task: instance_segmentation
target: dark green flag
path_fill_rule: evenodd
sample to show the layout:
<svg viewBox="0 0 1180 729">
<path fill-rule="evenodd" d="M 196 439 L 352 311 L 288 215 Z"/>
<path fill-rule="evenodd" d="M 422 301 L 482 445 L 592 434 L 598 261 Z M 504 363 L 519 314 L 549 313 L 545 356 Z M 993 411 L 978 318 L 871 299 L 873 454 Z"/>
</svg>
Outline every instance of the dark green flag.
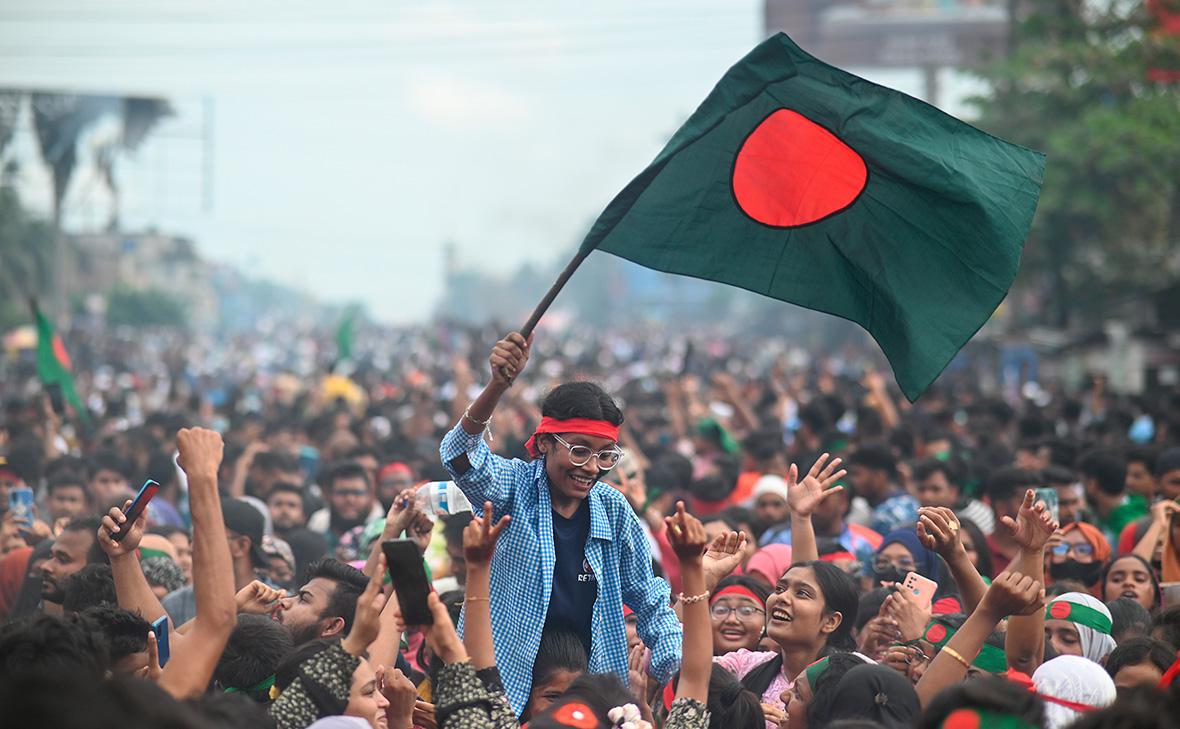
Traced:
<svg viewBox="0 0 1180 729">
<path fill-rule="evenodd" d="M 32 306 L 37 328 L 38 341 L 36 366 L 39 377 L 47 388 L 58 387 L 64 399 L 73 407 L 78 417 L 84 422 L 89 422 L 88 412 L 74 385 L 71 369 L 72 365 L 69 356 L 61 339 L 54 331 L 52 324 L 34 302 Z"/>
<path fill-rule="evenodd" d="M 882 347 L 907 398 L 916 400 L 995 310 L 1013 282 L 1038 199 L 1045 156 L 981 132 L 923 102 L 823 64 L 780 33 L 757 47 L 729 71 L 653 162 L 614 199 L 593 226 L 580 251 L 603 250 L 657 270 L 722 282 L 854 321 L 866 329 Z"/>
</svg>

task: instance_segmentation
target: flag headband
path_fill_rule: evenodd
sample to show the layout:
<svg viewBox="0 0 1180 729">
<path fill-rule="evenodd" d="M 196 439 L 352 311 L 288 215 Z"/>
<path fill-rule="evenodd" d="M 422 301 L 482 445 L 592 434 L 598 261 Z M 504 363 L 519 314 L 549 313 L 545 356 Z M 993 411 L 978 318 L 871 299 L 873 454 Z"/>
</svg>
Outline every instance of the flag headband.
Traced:
<svg viewBox="0 0 1180 729">
<path fill-rule="evenodd" d="M 711 600 L 710 605 L 714 603 L 719 599 L 726 596 L 743 597 L 750 599 L 765 607 L 765 601 L 748 588 L 741 585 L 730 585 L 716 593 Z"/>
<path fill-rule="evenodd" d="M 1180 652 L 1178 652 L 1176 659 L 1162 676 L 1158 684 L 1157 688 L 1164 690 L 1169 689 L 1177 677 L 1180 673 Z"/>
<path fill-rule="evenodd" d="M 533 460 L 538 458 L 542 455 L 536 445 L 537 437 L 544 434 L 554 434 L 571 433 L 606 438 L 617 442 L 619 433 L 619 427 L 603 420 L 580 418 L 562 420 L 549 417 L 543 417 L 540 424 L 525 445 L 527 451 Z"/>
<path fill-rule="evenodd" d="M 820 556 L 818 560 L 828 563 L 844 560 L 848 560 L 853 561 L 858 560 L 856 556 L 850 552 L 846 551 L 839 551 Z"/>
<path fill-rule="evenodd" d="M 985 642 L 977 656 L 971 663 L 972 666 L 989 673 L 1002 673 L 1008 669 L 1006 654 L 1002 649 Z M 929 623 L 922 638 L 928 642 L 936 648 L 941 650 L 958 631 L 936 620 Z"/>
<path fill-rule="evenodd" d="M 1045 619 L 1051 619 L 1066 620 L 1095 630 L 1106 635 L 1112 635 L 1112 622 L 1111 618 L 1094 608 L 1085 605 L 1064 600 L 1051 602 L 1046 609 Z"/>
<path fill-rule="evenodd" d="M 939 729 L 979 729 L 983 727 L 990 729 L 1033 729 L 1033 725 L 1016 716 L 988 710 L 978 709 L 961 708 L 950 713 L 939 726 Z"/>
<path fill-rule="evenodd" d="M 816 684 L 818 680 L 826 671 L 829 667 L 829 657 L 825 657 L 809 665 L 809 666 L 803 671 L 813 695 L 816 689 Z"/>
<path fill-rule="evenodd" d="M 1100 707 L 1056 697 L 1038 692 L 1032 678 L 1027 674 L 1017 671 L 1011 670 L 1006 673 L 1009 680 L 1023 687 L 1030 693 L 1045 701 L 1082 713 L 1097 711 Z"/>
</svg>

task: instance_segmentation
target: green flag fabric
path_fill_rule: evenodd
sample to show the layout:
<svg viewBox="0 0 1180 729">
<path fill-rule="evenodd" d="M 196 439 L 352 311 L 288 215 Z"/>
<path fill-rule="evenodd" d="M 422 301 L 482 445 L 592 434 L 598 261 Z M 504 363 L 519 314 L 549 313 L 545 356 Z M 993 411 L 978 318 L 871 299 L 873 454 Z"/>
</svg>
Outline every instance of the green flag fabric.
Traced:
<svg viewBox="0 0 1180 729">
<path fill-rule="evenodd" d="M 990 316 L 1012 285 L 1037 202 L 1044 171 L 1044 156 L 982 132 L 914 98 L 874 84 L 810 57 L 781 32 L 758 46 L 728 72 L 653 162 L 610 203 L 589 232 L 579 252 L 602 250 L 654 269 L 726 283 L 857 322 L 880 344 L 906 397 L 916 400 Z"/>
<path fill-rule="evenodd" d="M 71 363 L 67 352 L 61 339 L 54 331 L 52 324 L 39 308 L 34 307 L 38 339 L 37 354 L 37 373 L 43 384 L 48 387 L 59 387 L 64 398 L 75 410 L 78 416 L 84 421 L 88 419 L 87 411 L 75 388 L 71 371 Z"/>
<path fill-rule="evenodd" d="M 352 360 L 353 354 L 355 335 L 355 321 L 357 313 L 355 307 L 349 307 L 345 312 L 336 333 L 337 355 L 337 360 Z"/>
</svg>

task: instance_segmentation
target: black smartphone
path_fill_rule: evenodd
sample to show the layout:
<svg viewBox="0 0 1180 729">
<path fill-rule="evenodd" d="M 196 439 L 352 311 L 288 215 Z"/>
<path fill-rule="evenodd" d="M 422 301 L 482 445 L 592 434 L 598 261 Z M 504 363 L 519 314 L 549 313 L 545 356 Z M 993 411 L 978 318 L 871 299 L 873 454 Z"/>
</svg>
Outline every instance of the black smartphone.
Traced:
<svg viewBox="0 0 1180 729">
<path fill-rule="evenodd" d="M 144 511 L 149 503 L 160 488 L 160 484 L 149 478 L 143 485 L 125 514 L 126 520 L 120 527 L 118 531 L 110 535 L 113 541 L 120 542 L 124 539 L 134 523 Z"/>
<path fill-rule="evenodd" d="M 427 599 L 432 587 L 427 577 L 421 551 L 416 543 L 408 539 L 398 539 L 381 542 L 387 566 L 397 597 L 402 616 L 407 626 L 433 625 L 433 617 L 428 605 Z"/>
<path fill-rule="evenodd" d="M 169 639 L 169 621 L 167 616 L 162 616 L 151 624 L 151 629 L 156 636 L 158 653 L 158 661 L 161 668 L 166 664 L 170 656 Z"/>
</svg>

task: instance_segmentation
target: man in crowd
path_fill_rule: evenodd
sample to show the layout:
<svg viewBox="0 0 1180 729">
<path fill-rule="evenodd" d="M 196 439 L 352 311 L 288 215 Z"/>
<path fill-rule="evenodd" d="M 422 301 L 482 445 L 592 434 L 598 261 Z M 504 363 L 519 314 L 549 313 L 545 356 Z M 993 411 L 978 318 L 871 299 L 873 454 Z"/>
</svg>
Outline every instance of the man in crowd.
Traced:
<svg viewBox="0 0 1180 729">
<path fill-rule="evenodd" d="M 358 599 L 370 580 L 359 570 L 329 557 L 309 565 L 305 578 L 305 582 L 293 596 L 284 599 L 273 617 L 290 631 L 292 639 L 297 646 L 315 639 L 341 637 L 347 634 L 351 628 Z"/>
<path fill-rule="evenodd" d="M 307 520 L 305 508 L 305 497 L 303 489 L 298 485 L 288 482 L 277 482 L 268 495 L 266 503 L 270 513 L 274 534 L 279 537 L 284 539 L 291 530 L 303 527 Z"/>
<path fill-rule="evenodd" d="M 879 534 L 886 534 L 900 527 L 915 523 L 918 515 L 919 502 L 897 484 L 898 474 L 896 460 L 889 448 L 882 444 L 870 443 L 861 446 L 849 457 L 848 464 L 849 471 L 848 480 L 856 495 L 864 498 L 872 509 L 870 520 L 867 526 Z"/>
<path fill-rule="evenodd" d="M 47 520 L 51 524 L 57 523 L 58 519 L 80 517 L 89 513 L 89 502 L 85 479 L 75 473 L 65 472 L 55 476 L 48 481 L 45 503 Z"/>
<path fill-rule="evenodd" d="M 65 595 L 63 587 L 66 579 L 78 572 L 88 564 L 107 563 L 107 557 L 98 544 L 95 536 L 99 523 L 97 518 L 87 517 L 73 520 L 65 526 L 61 534 L 54 540 L 49 559 L 41 565 L 42 584 L 41 595 L 46 609 L 51 612 L 58 612 Z"/>
<path fill-rule="evenodd" d="M 914 469 L 913 477 L 917 485 L 919 502 L 922 507 L 943 507 L 953 509 L 960 518 L 968 519 L 977 525 L 985 535 L 993 533 L 995 526 L 992 510 L 978 500 L 965 497 L 962 488 L 963 468 L 957 460 L 951 458 L 946 460 L 934 459 L 919 462 Z"/>
<path fill-rule="evenodd" d="M 354 462 L 344 461 L 329 467 L 321 480 L 321 485 L 329 505 L 310 516 L 308 528 L 325 536 L 331 550 L 335 550 L 342 536 L 357 527 L 363 527 L 385 515 L 376 496 L 375 484 L 363 466 Z"/>
<path fill-rule="evenodd" d="M 111 450 L 98 453 L 90 459 L 88 489 L 92 503 L 97 513 L 105 513 L 107 509 L 113 506 L 122 506 L 124 500 L 134 495 L 130 484 L 131 468 L 126 459 Z"/>
</svg>

